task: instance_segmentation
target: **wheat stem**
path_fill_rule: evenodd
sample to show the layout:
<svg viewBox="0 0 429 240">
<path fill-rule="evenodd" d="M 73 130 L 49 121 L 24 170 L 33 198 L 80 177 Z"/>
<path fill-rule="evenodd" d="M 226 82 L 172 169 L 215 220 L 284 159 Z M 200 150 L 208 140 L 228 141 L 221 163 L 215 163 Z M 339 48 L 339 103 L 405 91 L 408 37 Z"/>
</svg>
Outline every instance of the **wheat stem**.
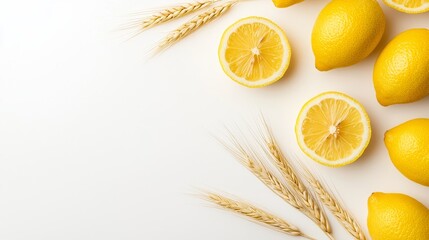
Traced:
<svg viewBox="0 0 429 240">
<path fill-rule="evenodd" d="M 226 210 L 229 210 L 256 222 L 286 234 L 293 236 L 300 236 L 312 240 L 316 240 L 304 234 L 296 227 L 290 224 L 284 220 L 272 214 L 254 206 L 250 204 L 222 196 L 218 194 L 208 192 L 204 195 L 205 199 Z"/>
<path fill-rule="evenodd" d="M 290 190 L 272 173 L 264 166 L 251 158 L 247 156 L 248 160 L 245 164 L 247 168 L 275 193 L 279 196 L 285 201 L 297 209 L 302 209 L 302 207 Z"/>
<path fill-rule="evenodd" d="M 367 240 L 362 230 L 356 220 L 348 212 L 342 205 L 340 201 L 336 199 L 329 189 L 328 189 L 307 170 L 307 179 L 310 185 L 311 185 L 321 201 L 333 214 L 339 222 L 355 239 L 360 240 Z"/>
<path fill-rule="evenodd" d="M 191 20 L 185 23 L 178 28 L 172 31 L 159 43 L 158 48 L 160 49 L 164 49 L 168 47 L 187 36 L 209 22 L 219 17 L 229 10 L 232 6 L 238 2 L 238 0 L 233 0 L 212 8 L 191 19 Z"/>
<path fill-rule="evenodd" d="M 190 3 L 186 3 L 182 5 L 174 6 L 169 8 L 163 9 L 156 13 L 140 20 L 140 30 L 143 31 L 158 25 L 169 21 L 175 19 L 182 17 L 196 11 L 207 7 L 220 0 L 200 0 Z"/>
<path fill-rule="evenodd" d="M 322 230 L 330 234 L 331 230 L 330 225 L 323 208 L 321 208 L 317 200 L 316 201 L 312 194 L 297 176 L 295 173 L 296 172 L 282 153 L 275 142 L 271 143 L 273 144 L 269 144 L 270 149 L 272 152 L 276 165 L 282 174 L 282 175 L 290 184 L 292 189 L 297 193 L 298 197 L 302 200 L 302 204 L 305 208 L 310 218 L 317 223 Z"/>
<path fill-rule="evenodd" d="M 263 117 L 262 116 L 263 129 L 261 132 L 264 141 L 264 145 L 268 151 L 272 155 L 270 159 L 290 185 L 290 187 L 296 194 L 301 201 L 302 205 L 304 208 L 304 213 L 311 219 L 326 233 L 331 233 L 331 228 L 328 219 L 324 210 L 320 206 L 319 202 L 314 198 L 311 191 L 304 185 L 302 180 L 298 176 L 299 173 L 284 155 L 281 150 L 271 130 Z"/>
<path fill-rule="evenodd" d="M 307 210 L 304 205 L 303 200 L 299 197 L 295 191 L 292 192 L 289 187 L 282 182 L 262 161 L 264 158 L 259 155 L 250 147 L 246 146 L 237 139 L 232 132 L 227 129 L 229 133 L 230 145 L 222 142 L 225 147 L 230 150 L 237 160 L 259 179 L 259 180 L 287 203 L 293 207 L 300 211 L 316 223 L 328 237 L 332 240 L 334 239 L 330 233 L 330 227 L 325 214 L 321 215 L 314 215 Z"/>
<path fill-rule="evenodd" d="M 222 142 L 225 147 L 231 151 L 231 152 L 241 164 L 245 167 L 261 181 L 265 185 L 282 199 L 293 207 L 299 210 L 302 210 L 302 207 L 293 194 L 278 178 L 276 175 L 275 175 L 260 161 L 261 157 L 256 154 L 250 147 L 245 147 L 229 130 L 230 145 Z"/>
</svg>

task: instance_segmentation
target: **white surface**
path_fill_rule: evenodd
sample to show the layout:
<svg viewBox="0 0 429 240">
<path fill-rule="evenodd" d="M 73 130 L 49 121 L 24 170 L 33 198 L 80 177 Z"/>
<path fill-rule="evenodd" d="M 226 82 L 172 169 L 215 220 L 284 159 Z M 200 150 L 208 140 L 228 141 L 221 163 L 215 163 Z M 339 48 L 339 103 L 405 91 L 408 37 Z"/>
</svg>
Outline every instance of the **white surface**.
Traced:
<svg viewBox="0 0 429 240">
<path fill-rule="evenodd" d="M 223 123 L 243 122 L 262 111 L 270 121 L 283 148 L 292 153 L 299 153 L 293 131 L 294 122 L 301 105 L 312 96 L 327 90 L 342 91 L 360 100 L 370 115 L 374 132 L 372 141 L 364 156 L 356 163 L 340 169 L 327 169 L 305 158 L 306 163 L 335 187 L 361 224 L 365 226 L 367 197 L 374 191 L 406 193 L 429 205 L 429 189 L 407 180 L 392 165 L 383 144 L 383 131 L 407 120 L 418 117 L 429 117 L 429 99 L 406 105 L 383 108 L 376 102 L 371 77 L 374 60 L 388 40 L 405 29 L 416 27 L 429 27 L 428 14 L 414 16 L 398 13 L 383 6 L 387 19 L 387 32 L 379 47 L 368 59 L 352 67 L 321 73 L 314 68 L 310 40 L 312 24 L 327 0 L 308 1 L 287 9 L 275 9 L 269 1 L 248 1 L 236 6 L 227 15 L 192 35 L 161 55 L 148 61 L 144 55 L 149 48 L 177 23 L 154 29 L 128 42 L 115 29 L 128 13 L 174 1 L 141 0 L 75 1 L 1 1 L 0 8 L 0 240 L 149 239 L 204 239 L 208 240 L 259 239 L 295 239 L 259 226 L 217 209 L 207 208 L 205 203 L 193 197 L 194 187 L 219 189 L 247 199 L 284 217 L 318 239 L 327 239 L 311 222 L 277 198 L 240 165 L 211 137 L 210 133 L 222 128 Z M 286 30 L 293 49 L 292 65 L 284 79 L 272 86 L 261 89 L 247 89 L 229 80 L 223 73 L 217 61 L 217 45 L 224 29 L 236 20 L 250 15 L 266 16 L 277 22 Z M 338 239 L 351 239 L 332 218 L 335 235 Z"/>
</svg>

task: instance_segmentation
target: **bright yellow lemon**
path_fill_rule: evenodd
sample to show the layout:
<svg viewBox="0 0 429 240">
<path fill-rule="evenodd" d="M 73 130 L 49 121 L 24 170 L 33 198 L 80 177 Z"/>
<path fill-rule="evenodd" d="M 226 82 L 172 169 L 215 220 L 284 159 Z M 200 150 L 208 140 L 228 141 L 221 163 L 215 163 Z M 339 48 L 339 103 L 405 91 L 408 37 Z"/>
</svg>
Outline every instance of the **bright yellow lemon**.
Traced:
<svg viewBox="0 0 429 240">
<path fill-rule="evenodd" d="M 398 35 L 387 45 L 379 56 L 374 66 L 373 81 L 377 99 L 381 105 L 386 106 L 394 104 L 410 103 L 421 99 L 429 95 L 429 29 L 419 28 L 421 29 L 411 29 L 403 32 Z"/>
<path fill-rule="evenodd" d="M 416 182 L 429 187 L 429 119 L 420 118 L 422 119 L 413 119 L 397 126 L 389 130 L 385 133 L 384 141 L 390 157 L 393 163 L 398 170 L 408 178 Z"/>
<path fill-rule="evenodd" d="M 253 88 L 269 85 L 277 81 L 282 78 L 289 66 L 291 55 L 291 48 L 285 33 L 277 24 L 265 18 L 259 17 L 249 17 L 240 20 L 229 27 L 223 34 L 218 51 L 220 63 L 225 73 L 233 80 L 245 86 Z"/>
<path fill-rule="evenodd" d="M 332 0 L 327 5 L 320 13 L 315 23 L 312 34 L 312 46 L 315 57 L 315 64 L 317 69 L 321 71 L 327 71 L 336 68 L 349 66 L 357 63 L 370 55 L 380 41 L 384 33 L 385 27 L 385 18 L 382 9 L 376 0 Z"/>
<path fill-rule="evenodd" d="M 370 121 L 368 116 L 362 105 L 352 98 L 342 93 L 336 92 L 326 92 L 315 97 L 306 103 L 299 114 L 296 124 L 295 130 L 298 143 L 304 153 L 314 160 L 326 166 L 335 167 L 339 167 L 353 162 L 361 156 L 369 143 L 371 136 L 371 130 Z"/>
<path fill-rule="evenodd" d="M 429 239 L 429 209 L 412 197 L 403 194 L 395 193 L 382 193 L 378 192 L 371 195 L 368 200 L 368 218 L 367 220 L 369 232 L 373 240 L 425 240 Z"/>
</svg>

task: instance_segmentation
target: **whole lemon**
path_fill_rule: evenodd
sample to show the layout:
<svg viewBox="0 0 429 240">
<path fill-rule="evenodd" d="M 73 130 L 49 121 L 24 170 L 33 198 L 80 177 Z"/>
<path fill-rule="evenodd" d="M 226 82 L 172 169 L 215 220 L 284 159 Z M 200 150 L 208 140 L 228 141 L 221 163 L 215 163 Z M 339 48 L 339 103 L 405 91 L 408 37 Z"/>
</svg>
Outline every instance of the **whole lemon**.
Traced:
<svg viewBox="0 0 429 240">
<path fill-rule="evenodd" d="M 386 132 L 384 141 L 391 159 L 393 163 L 400 172 L 408 178 L 416 182 L 429 187 L 429 119 L 415 119 L 406 122 Z"/>
<path fill-rule="evenodd" d="M 317 69 L 321 71 L 326 71 L 335 68 L 343 67 L 352 65 L 364 59 L 373 51 L 380 41 L 384 33 L 385 27 L 385 18 L 382 9 L 376 0 L 332 0 L 320 13 L 315 23 L 312 34 L 312 46 L 315 57 L 315 64 Z"/>
<path fill-rule="evenodd" d="M 373 76 L 373 80 L 377 98 L 380 104 L 386 106 L 396 104 L 413 102 L 423 98 L 429 94 L 429 29 L 412 29 L 401 33 L 392 40 L 384 49 L 378 58 L 375 64 Z"/>
<path fill-rule="evenodd" d="M 367 221 L 369 232 L 373 240 L 429 240 L 429 209 L 425 207 L 422 203 L 413 198 L 403 194 L 393 193 L 373 193 L 368 200 L 368 216 Z"/>
</svg>

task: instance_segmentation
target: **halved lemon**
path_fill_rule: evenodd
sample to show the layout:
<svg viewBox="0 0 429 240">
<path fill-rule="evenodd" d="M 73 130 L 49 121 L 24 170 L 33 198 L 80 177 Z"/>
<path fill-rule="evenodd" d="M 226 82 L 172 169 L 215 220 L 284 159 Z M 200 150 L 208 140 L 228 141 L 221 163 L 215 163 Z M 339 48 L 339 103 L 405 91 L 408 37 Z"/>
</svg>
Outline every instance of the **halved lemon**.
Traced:
<svg viewBox="0 0 429 240">
<path fill-rule="evenodd" d="M 392 8 L 393 8 L 401 12 L 413 14 L 421 13 L 429 11 L 429 0 L 383 0 L 385 4 Z"/>
<path fill-rule="evenodd" d="M 336 92 L 325 92 L 313 98 L 304 105 L 297 119 L 295 130 L 298 143 L 303 152 L 312 159 L 326 166 L 334 167 L 338 167 L 349 164 L 357 160 L 363 153 L 370 141 L 371 135 L 371 129 L 369 117 L 361 104 L 352 98 L 342 93 Z"/>
<path fill-rule="evenodd" d="M 225 73 L 233 80 L 245 86 L 253 88 L 267 86 L 279 80 L 285 73 L 289 66 L 291 55 L 291 48 L 285 33 L 279 26 L 270 20 L 260 17 L 248 17 L 238 21 L 225 30 L 221 40 L 218 52 L 220 63 Z"/>
</svg>

